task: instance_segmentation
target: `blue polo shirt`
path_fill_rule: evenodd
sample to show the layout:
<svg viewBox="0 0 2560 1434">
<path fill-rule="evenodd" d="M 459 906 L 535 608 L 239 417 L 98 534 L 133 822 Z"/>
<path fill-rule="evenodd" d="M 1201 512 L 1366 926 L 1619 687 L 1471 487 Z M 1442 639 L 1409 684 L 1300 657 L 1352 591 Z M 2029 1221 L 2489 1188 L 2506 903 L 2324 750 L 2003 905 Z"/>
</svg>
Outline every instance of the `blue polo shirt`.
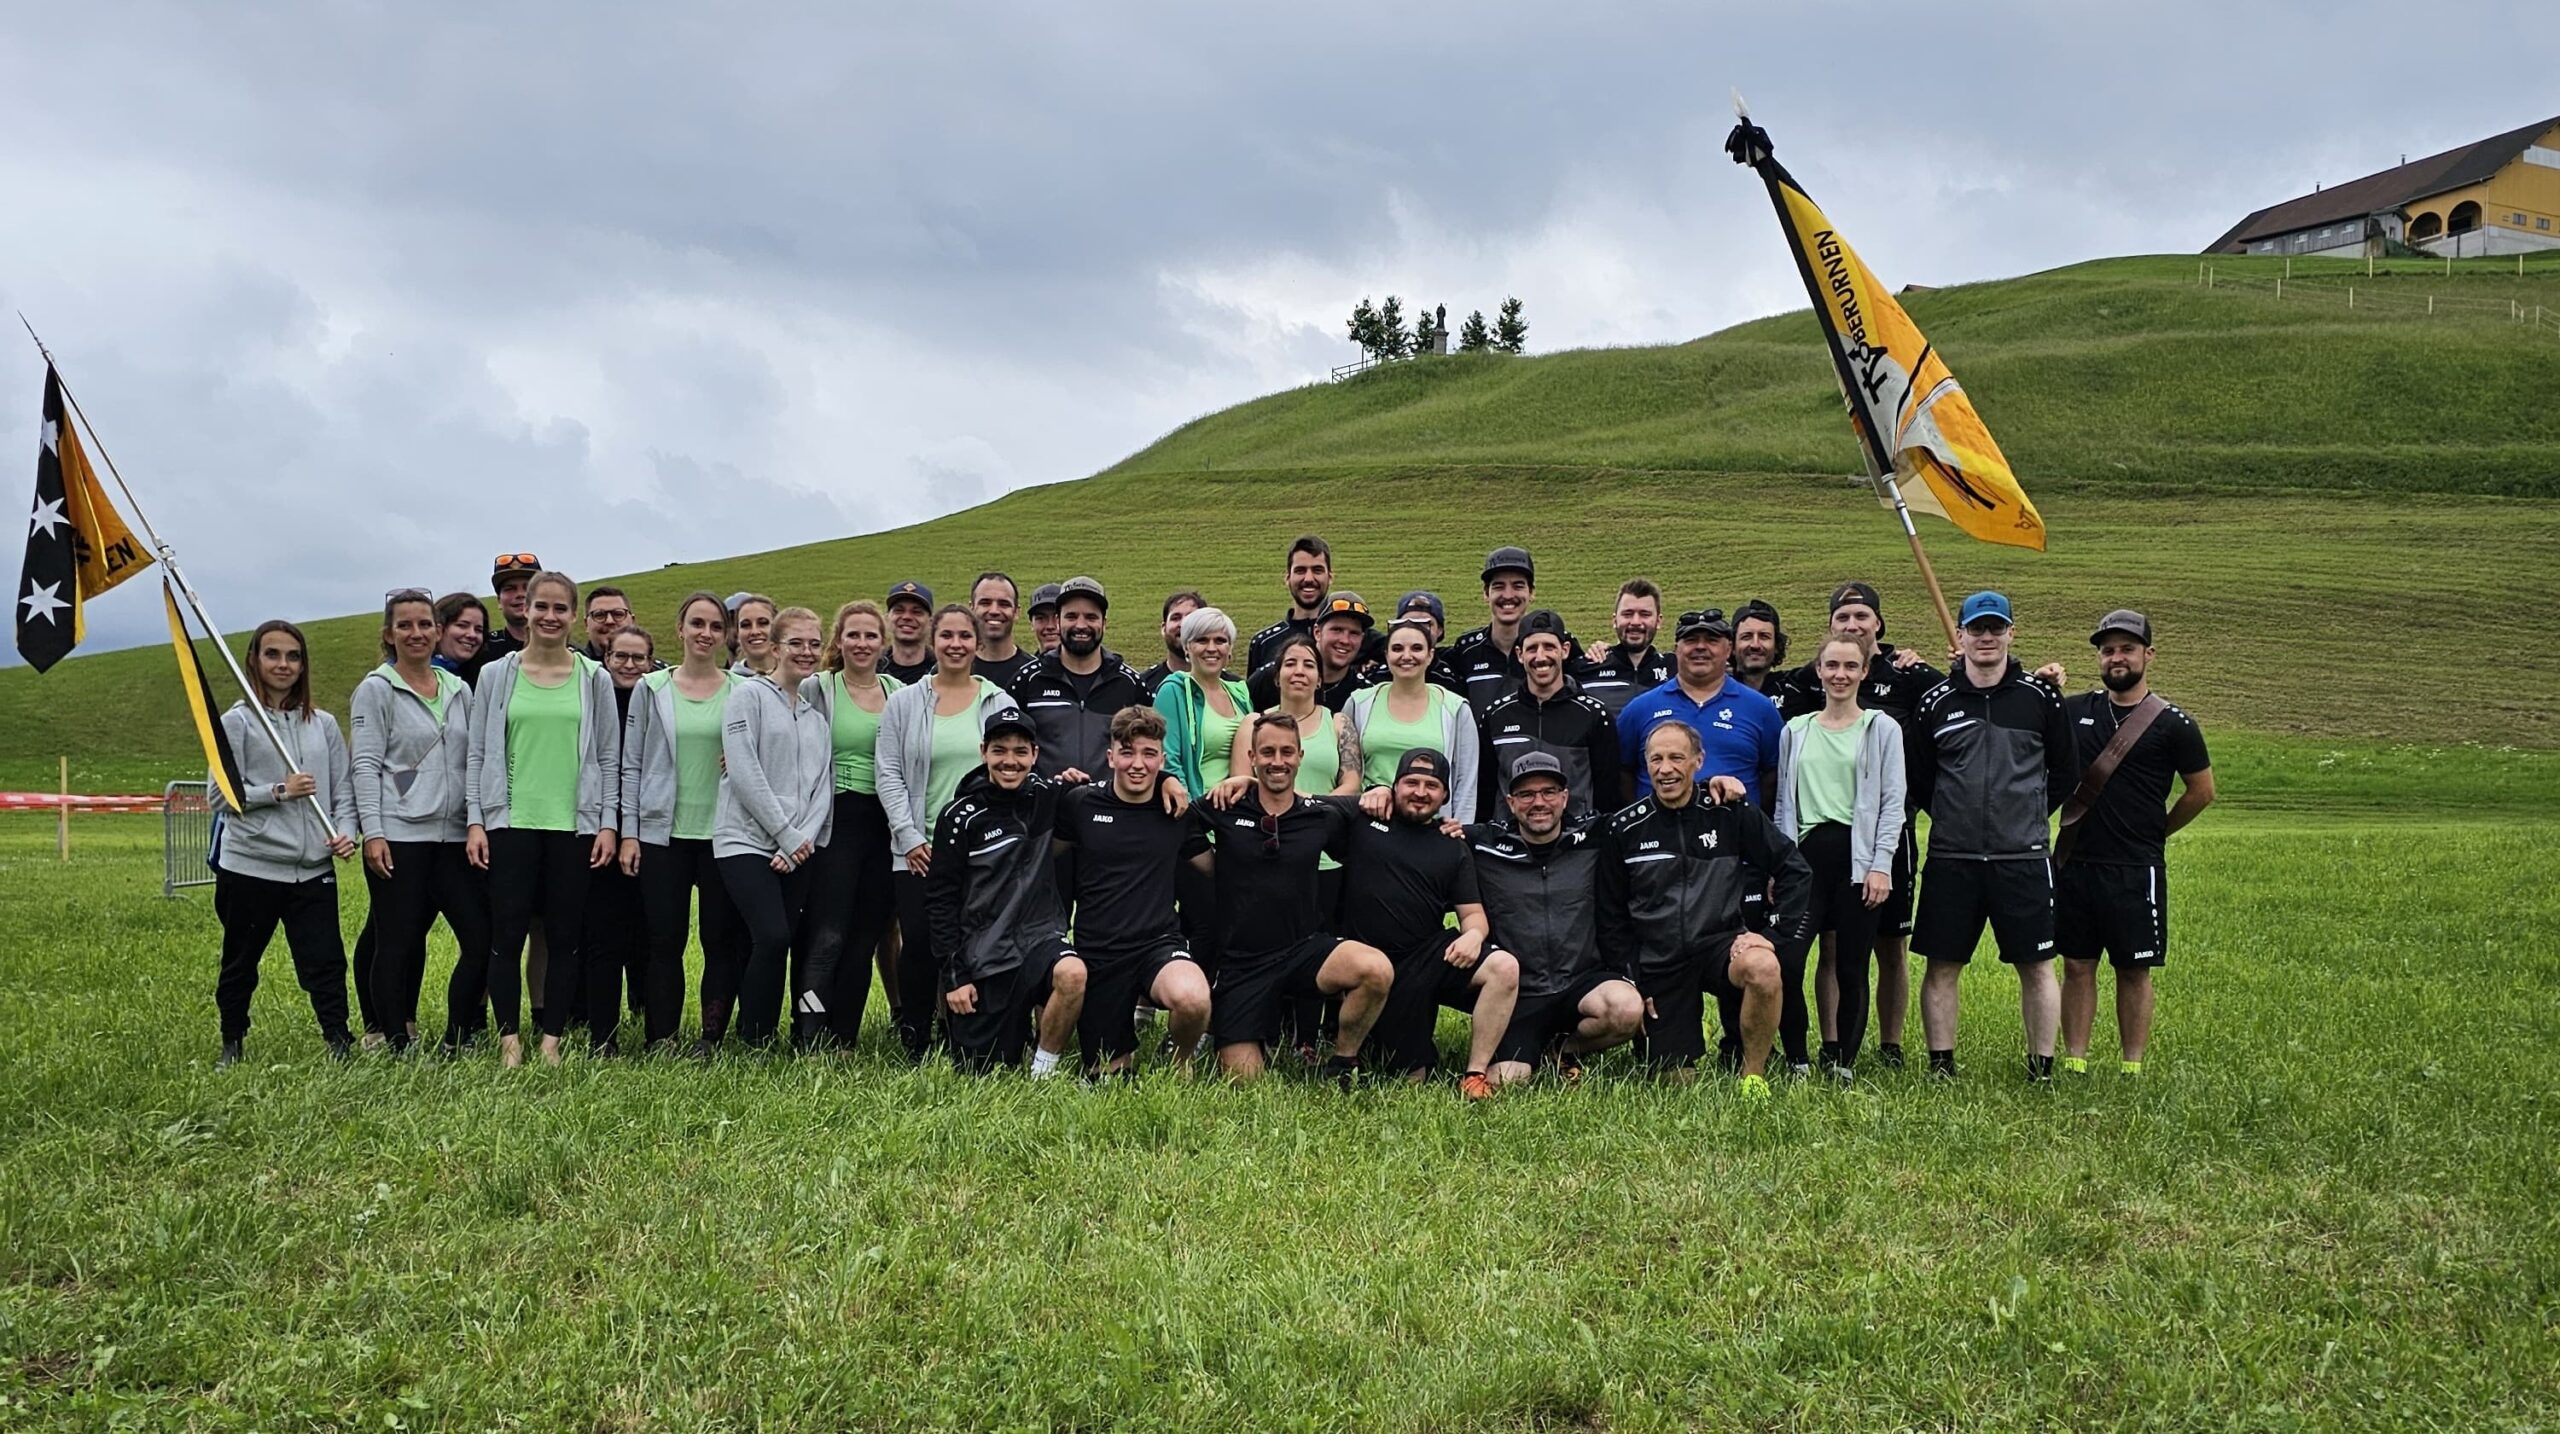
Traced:
<svg viewBox="0 0 2560 1434">
<path fill-rule="evenodd" d="M 1783 722 L 1776 702 L 1728 677 L 1705 703 L 1693 702 L 1674 678 L 1630 700 L 1617 721 L 1622 761 L 1636 779 L 1636 795 L 1642 799 L 1651 790 L 1642 755 L 1644 739 L 1662 722 L 1678 720 L 1698 732 L 1705 752 L 1699 782 L 1724 774 L 1742 782 L 1753 805 L 1761 804 L 1760 772 L 1777 767 Z"/>
</svg>

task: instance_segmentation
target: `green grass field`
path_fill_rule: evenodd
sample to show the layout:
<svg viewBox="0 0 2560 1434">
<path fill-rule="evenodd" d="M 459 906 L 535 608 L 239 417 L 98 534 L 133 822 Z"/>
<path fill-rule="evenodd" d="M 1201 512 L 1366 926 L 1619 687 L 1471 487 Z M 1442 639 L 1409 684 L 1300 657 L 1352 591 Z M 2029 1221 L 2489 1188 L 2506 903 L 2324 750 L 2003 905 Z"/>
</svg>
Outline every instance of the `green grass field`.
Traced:
<svg viewBox="0 0 2560 1434">
<path fill-rule="evenodd" d="M 40 820 L 0 820 L 0 1111 L 0 1425 L 34 1428 L 1045 1428 L 2550 1427 L 2560 1409 L 2560 1181 L 2553 1173 L 2560 886 L 2519 881 L 2560 833 L 2546 814 L 2407 812 L 2438 778 L 2510 785 L 2461 754 L 2368 780 L 2383 814 L 2344 821 L 2238 795 L 2173 844 L 2176 945 L 2147 1074 L 2024 1084 L 2013 980 L 1987 961 L 1968 978 L 1963 1080 L 1948 1088 L 1874 1071 L 1854 1092 L 1790 1085 L 1756 1111 L 1720 1083 L 1667 1088 L 1604 1062 L 1581 1090 L 1535 1088 L 1471 1110 L 1442 1088 L 1340 1094 L 1291 1078 L 1244 1090 L 1157 1075 L 1103 1090 L 907 1071 L 877 1023 L 855 1055 L 501 1071 L 493 1061 L 327 1064 L 282 951 L 270 956 L 246 1067 L 211 1070 L 213 927 L 205 894 L 159 899 L 156 821 L 88 818 L 64 869 Z M 436 1021 L 448 951 L 439 938 L 425 1019 Z M 2111 1071 L 2112 1023 L 2103 1000 L 2095 1053 Z"/>
</svg>

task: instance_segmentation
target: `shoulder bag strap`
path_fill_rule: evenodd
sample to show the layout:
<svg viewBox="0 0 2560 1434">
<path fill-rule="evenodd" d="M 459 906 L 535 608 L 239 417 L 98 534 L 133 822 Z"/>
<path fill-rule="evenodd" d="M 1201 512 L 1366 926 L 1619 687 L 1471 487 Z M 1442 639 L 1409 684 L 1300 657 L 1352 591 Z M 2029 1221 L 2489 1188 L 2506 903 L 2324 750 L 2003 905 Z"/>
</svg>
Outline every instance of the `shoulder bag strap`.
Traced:
<svg viewBox="0 0 2560 1434">
<path fill-rule="evenodd" d="M 2080 783 L 2061 811 L 2061 827 L 2055 845 L 2056 861 L 2068 861 L 2076 839 L 2077 829 L 2131 748 L 2168 704 L 2155 694 L 2148 694 L 2121 721 L 2108 744 L 2084 772 Z"/>
</svg>

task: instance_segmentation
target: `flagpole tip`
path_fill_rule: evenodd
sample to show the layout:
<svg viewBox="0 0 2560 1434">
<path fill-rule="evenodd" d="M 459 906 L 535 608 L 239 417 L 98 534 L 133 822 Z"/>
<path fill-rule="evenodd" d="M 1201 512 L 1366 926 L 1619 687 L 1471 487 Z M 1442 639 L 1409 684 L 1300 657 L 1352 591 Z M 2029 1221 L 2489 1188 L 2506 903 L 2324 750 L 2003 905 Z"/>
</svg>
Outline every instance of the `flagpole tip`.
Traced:
<svg viewBox="0 0 2560 1434">
<path fill-rule="evenodd" d="M 1732 92 L 1733 105 L 1738 118 L 1747 121 L 1749 117 L 1745 100 L 1738 88 L 1734 88 Z"/>
</svg>

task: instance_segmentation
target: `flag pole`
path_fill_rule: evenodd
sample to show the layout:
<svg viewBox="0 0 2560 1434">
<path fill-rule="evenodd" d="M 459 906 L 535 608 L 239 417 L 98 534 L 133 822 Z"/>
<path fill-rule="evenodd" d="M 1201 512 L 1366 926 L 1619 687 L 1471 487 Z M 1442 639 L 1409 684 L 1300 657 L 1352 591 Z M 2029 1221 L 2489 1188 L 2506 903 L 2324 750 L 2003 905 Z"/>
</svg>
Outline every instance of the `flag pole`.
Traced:
<svg viewBox="0 0 2560 1434">
<path fill-rule="evenodd" d="M 1833 361 L 1834 373 L 1853 431 L 1857 434 L 1870 481 L 1890 503 L 1898 519 L 1945 632 L 1950 654 L 1958 651 L 1957 628 L 1896 478 L 1893 461 L 1880 436 L 1871 430 L 1851 398 L 1854 379 L 1841 338 L 1823 312 L 1818 281 L 1801 246 L 1791 241 L 1788 248 L 1813 303 L 1814 313 Z M 1743 97 L 1736 90 L 1733 103 L 1741 126 L 1727 145 L 1733 160 L 1749 167 L 1761 177 L 1783 230 L 1788 217 L 1766 133 L 1752 125 Z M 1745 134 L 1758 140 L 1751 144 Z"/>
<path fill-rule="evenodd" d="M 213 622 L 194 588 L 178 564 L 174 550 L 157 532 L 111 458 L 49 351 L 22 312 L 18 316 L 55 377 L 67 405 L 140 524 L 168 578 L 206 632 L 241 689 L 268 740 L 289 773 L 301 774 L 301 768 L 275 725 L 266 704 L 237 659 L 220 638 L 222 629 Z M 334 842 L 341 834 L 317 792 L 304 798 L 318 818 L 327 837 Z"/>
</svg>

